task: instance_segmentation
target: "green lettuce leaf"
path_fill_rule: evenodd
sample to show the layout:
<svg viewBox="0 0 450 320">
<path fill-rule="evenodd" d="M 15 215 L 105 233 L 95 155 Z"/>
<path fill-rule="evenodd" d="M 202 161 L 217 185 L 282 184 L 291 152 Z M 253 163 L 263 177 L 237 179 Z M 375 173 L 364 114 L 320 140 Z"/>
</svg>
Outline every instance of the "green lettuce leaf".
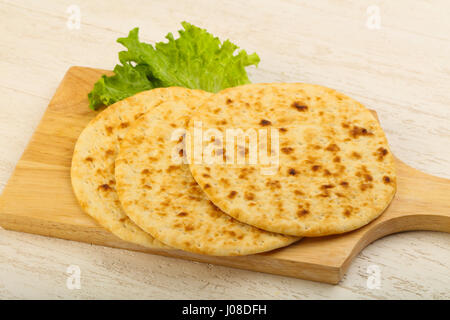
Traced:
<svg viewBox="0 0 450 320">
<path fill-rule="evenodd" d="M 193 89 L 200 89 L 211 92 L 216 92 L 229 87 L 250 83 L 245 67 L 253 65 L 257 66 L 260 60 L 256 53 L 249 55 L 245 50 L 239 50 L 236 45 L 227 40 L 223 42 L 205 30 L 183 21 L 182 25 L 185 30 L 179 30 L 179 36 L 176 40 L 171 32 L 166 36 L 167 42 L 159 42 L 154 46 L 139 41 L 138 34 L 139 28 L 131 30 L 127 38 L 120 38 L 116 40 L 128 50 L 119 52 L 119 59 L 122 65 L 115 66 L 115 76 L 109 77 L 103 76 L 95 85 L 89 96 L 90 106 L 94 109 L 103 104 L 108 105 L 144 90 L 159 87 L 180 86 Z"/>
<path fill-rule="evenodd" d="M 148 66 L 144 65 L 138 65 L 134 67 L 128 63 L 121 65 L 116 65 L 113 76 L 108 77 L 104 75 L 96 82 L 92 91 L 88 94 L 89 102 L 89 107 L 94 110 L 103 105 L 107 106 L 139 92 L 154 88 L 154 84 L 147 76 L 149 73 Z"/>
</svg>

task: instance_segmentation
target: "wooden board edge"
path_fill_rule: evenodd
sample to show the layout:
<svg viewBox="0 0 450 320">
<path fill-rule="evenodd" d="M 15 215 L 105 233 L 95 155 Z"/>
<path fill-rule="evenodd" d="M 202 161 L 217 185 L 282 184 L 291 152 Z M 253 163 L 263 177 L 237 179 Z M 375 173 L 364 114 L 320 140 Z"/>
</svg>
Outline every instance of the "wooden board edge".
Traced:
<svg viewBox="0 0 450 320">
<path fill-rule="evenodd" d="M 187 260 L 259 272 L 327 283 L 332 284 L 337 284 L 341 279 L 343 275 L 342 269 L 338 267 L 299 262 L 294 260 L 278 259 L 275 257 L 269 257 L 267 253 L 236 257 L 229 257 L 211 256 L 196 254 L 179 250 L 165 250 L 149 248 L 144 247 L 123 241 L 101 227 L 91 228 L 86 227 L 85 230 L 80 230 L 80 226 L 72 227 L 70 225 L 41 219 L 37 219 L 26 216 L 19 217 L 6 214 L 0 212 L 1 227 L 7 230 L 27 233 L 67 240 L 109 247 L 159 255 L 172 258 L 179 258 Z M 86 241 L 86 237 L 82 235 L 88 233 L 92 241 Z M 45 234 L 42 230 L 46 230 Z"/>
</svg>

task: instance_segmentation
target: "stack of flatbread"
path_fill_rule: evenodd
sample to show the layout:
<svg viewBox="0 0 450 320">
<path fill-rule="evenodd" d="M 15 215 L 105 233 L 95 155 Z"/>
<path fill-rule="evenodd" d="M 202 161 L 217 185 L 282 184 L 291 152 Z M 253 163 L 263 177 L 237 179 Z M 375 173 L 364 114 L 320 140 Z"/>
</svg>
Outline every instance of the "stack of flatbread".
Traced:
<svg viewBox="0 0 450 320">
<path fill-rule="evenodd" d="M 394 163 L 384 132 L 369 110 L 351 98 L 323 86 L 295 83 L 251 84 L 224 90 L 216 94 L 176 87 L 155 89 L 140 93 L 108 107 L 92 120 L 80 135 L 74 150 L 71 173 L 73 189 L 82 208 L 105 228 L 123 240 L 152 248 L 179 249 L 202 254 L 224 256 L 253 254 L 287 246 L 303 237 L 314 237 L 349 232 L 365 225 L 379 216 L 389 204 L 396 190 Z"/>
</svg>

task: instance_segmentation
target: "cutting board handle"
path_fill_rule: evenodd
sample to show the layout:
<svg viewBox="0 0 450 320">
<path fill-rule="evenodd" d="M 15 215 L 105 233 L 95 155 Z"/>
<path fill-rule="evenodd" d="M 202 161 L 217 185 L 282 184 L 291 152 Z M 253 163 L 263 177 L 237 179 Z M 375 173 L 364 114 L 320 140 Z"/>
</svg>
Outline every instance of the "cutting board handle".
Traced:
<svg viewBox="0 0 450 320">
<path fill-rule="evenodd" d="M 371 232 L 375 232 L 378 238 L 390 234 L 403 231 L 424 230 L 450 232 L 450 180 L 438 177 L 424 173 L 406 164 L 395 157 L 396 162 L 397 176 L 397 192 L 391 204 L 381 217 L 378 219 L 378 223 L 373 223 L 369 225 Z M 375 111 L 371 111 L 378 121 L 378 116 Z"/>
<path fill-rule="evenodd" d="M 372 242 L 387 235 L 400 232 L 418 230 L 438 231 L 450 233 L 450 180 L 430 175 L 413 168 L 397 159 L 397 192 L 391 204 L 379 218 L 370 224 L 356 232 L 360 234 L 353 239 L 358 240 L 353 248 L 351 258 L 366 246 Z"/>
<path fill-rule="evenodd" d="M 397 160 L 397 171 L 404 171 L 397 176 L 402 176 L 399 183 L 399 191 L 396 197 L 402 200 L 403 208 L 396 208 L 398 213 L 404 216 L 398 218 L 404 229 L 399 231 L 414 230 L 426 230 L 450 232 L 450 180 L 430 175 L 422 172 L 407 165 L 401 161 Z M 397 221 L 394 217 L 392 220 Z"/>
</svg>

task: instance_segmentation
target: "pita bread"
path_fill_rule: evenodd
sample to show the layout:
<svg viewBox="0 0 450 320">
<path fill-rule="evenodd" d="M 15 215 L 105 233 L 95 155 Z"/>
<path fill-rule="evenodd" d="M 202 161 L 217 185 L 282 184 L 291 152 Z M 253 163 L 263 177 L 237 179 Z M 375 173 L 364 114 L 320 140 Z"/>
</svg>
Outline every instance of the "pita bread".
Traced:
<svg viewBox="0 0 450 320">
<path fill-rule="evenodd" d="M 230 128 L 255 129 L 275 129 L 279 137 L 279 145 L 275 148 L 274 142 L 258 138 L 259 149 L 271 149 L 279 163 L 268 173 L 260 157 L 257 164 L 249 164 L 250 154 L 245 164 L 237 164 L 234 158 L 228 163 L 196 163 L 192 159 L 190 167 L 193 176 L 213 203 L 235 219 L 268 231 L 297 236 L 321 236 L 347 232 L 365 225 L 380 215 L 392 200 L 396 189 L 396 179 L 394 163 L 384 132 L 369 110 L 356 101 L 331 89 L 316 85 L 294 83 L 253 84 L 227 89 L 208 99 L 193 116 L 189 125 L 189 132 L 193 135 L 194 123 L 201 123 L 203 132 L 212 128 L 219 130 L 226 138 L 225 130 Z M 222 152 L 228 160 L 239 152 L 248 153 L 248 145 L 234 145 L 233 150 L 224 144 Z M 204 139 L 203 150 L 212 142 Z"/>
<path fill-rule="evenodd" d="M 155 108 L 137 120 L 122 141 L 117 159 L 115 172 L 117 184 L 117 192 L 125 212 L 138 226 L 162 242 L 172 247 L 196 253 L 221 256 L 244 255 L 267 251 L 291 244 L 296 238 L 267 232 L 239 222 L 222 212 L 210 202 L 191 175 L 188 165 L 181 162 L 184 156 L 183 133 L 193 112 L 191 107 L 181 102 L 168 102 Z"/>
<path fill-rule="evenodd" d="M 211 94 L 198 90 L 192 90 L 176 87 L 170 88 L 160 88 L 140 93 L 109 106 L 90 122 L 80 135 L 75 146 L 72 162 L 71 173 L 72 184 L 75 195 L 84 211 L 95 219 L 105 228 L 123 240 L 145 246 L 158 248 L 167 247 L 150 235 L 144 232 L 129 219 L 122 210 L 116 191 L 114 172 L 114 164 L 119 148 L 119 144 L 133 122 L 143 114 L 165 101 L 185 101 L 194 106 Z"/>
</svg>

